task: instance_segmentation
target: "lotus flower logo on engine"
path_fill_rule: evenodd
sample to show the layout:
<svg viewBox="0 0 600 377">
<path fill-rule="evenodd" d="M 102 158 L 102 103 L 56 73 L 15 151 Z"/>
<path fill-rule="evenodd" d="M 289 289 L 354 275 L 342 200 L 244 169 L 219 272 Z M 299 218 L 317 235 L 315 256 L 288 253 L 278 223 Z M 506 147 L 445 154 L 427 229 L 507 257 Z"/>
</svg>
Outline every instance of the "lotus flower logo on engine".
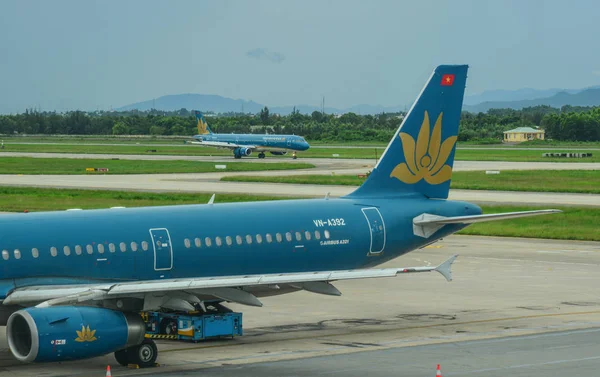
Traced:
<svg viewBox="0 0 600 377">
<path fill-rule="evenodd" d="M 82 328 L 80 332 L 76 330 L 76 332 L 78 336 L 75 340 L 77 342 L 92 342 L 98 340 L 95 336 L 96 330 L 91 330 L 89 326 L 85 327 L 82 324 Z"/>
</svg>

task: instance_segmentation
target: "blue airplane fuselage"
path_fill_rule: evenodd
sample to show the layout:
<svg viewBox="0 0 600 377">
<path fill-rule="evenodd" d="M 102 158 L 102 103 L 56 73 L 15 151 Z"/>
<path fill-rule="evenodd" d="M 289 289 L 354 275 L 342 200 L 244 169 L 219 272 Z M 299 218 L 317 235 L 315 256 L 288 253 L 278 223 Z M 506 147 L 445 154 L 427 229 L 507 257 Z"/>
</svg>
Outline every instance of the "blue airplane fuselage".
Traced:
<svg viewBox="0 0 600 377">
<path fill-rule="evenodd" d="M 242 146 L 256 146 L 255 151 L 260 152 L 276 152 L 299 151 L 304 151 L 309 149 L 309 144 L 301 136 L 293 135 L 281 135 L 259 134 L 220 134 L 212 133 L 210 134 L 195 135 L 194 138 L 199 141 L 207 141 L 228 143 L 235 144 Z"/>
<path fill-rule="evenodd" d="M 464 225 L 447 225 L 429 239 L 413 235 L 411 219 L 425 212 L 445 216 L 462 216 L 482 213 L 478 206 L 469 203 L 427 199 L 419 195 L 385 199 L 327 199 L 154 207 L 0 215 L 0 297 L 4 298 L 11 289 L 21 286 L 57 284 L 77 284 L 104 281 L 152 280 L 159 279 L 354 269 L 377 265 L 457 231 Z"/>
</svg>

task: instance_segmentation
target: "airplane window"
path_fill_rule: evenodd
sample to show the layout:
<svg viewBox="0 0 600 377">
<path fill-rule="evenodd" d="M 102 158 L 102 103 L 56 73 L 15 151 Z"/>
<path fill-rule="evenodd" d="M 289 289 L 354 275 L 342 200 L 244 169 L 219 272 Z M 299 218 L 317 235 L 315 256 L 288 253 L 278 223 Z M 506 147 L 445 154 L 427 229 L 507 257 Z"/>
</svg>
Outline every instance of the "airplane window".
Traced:
<svg viewBox="0 0 600 377">
<path fill-rule="evenodd" d="M 135 252 L 138 250 L 138 244 L 135 242 L 131 242 L 130 247 L 131 245 L 131 249 L 134 253 Z"/>
<path fill-rule="evenodd" d="M 190 239 L 186 238 L 185 240 L 184 238 L 184 244 L 186 248 L 190 248 L 191 247 L 191 243 Z"/>
<path fill-rule="evenodd" d="M 236 238 L 236 243 L 239 245 L 241 245 L 243 241 L 241 236 L 239 235 L 237 235 Z"/>
<path fill-rule="evenodd" d="M 63 251 L 65 256 L 69 256 L 71 253 L 70 247 L 68 246 L 64 246 Z"/>
<path fill-rule="evenodd" d="M 268 243 L 272 243 L 273 240 L 271 234 L 267 233 L 266 236 L 266 240 Z"/>
<path fill-rule="evenodd" d="M 201 242 L 200 238 L 195 238 L 194 242 L 196 247 L 199 248 L 201 247 Z"/>
<path fill-rule="evenodd" d="M 52 257 L 56 257 L 57 255 L 57 248 L 55 247 L 51 247 L 50 249 L 51 255 Z"/>
<path fill-rule="evenodd" d="M 39 250 L 37 248 L 33 248 L 32 250 L 32 254 L 33 258 L 38 258 L 39 256 Z"/>
<path fill-rule="evenodd" d="M 98 252 L 101 254 L 105 253 L 104 252 L 104 245 L 102 244 L 98 244 L 97 247 Z"/>
<path fill-rule="evenodd" d="M 215 242 L 217 246 L 221 246 L 222 245 L 222 241 L 221 237 L 216 237 Z"/>
<path fill-rule="evenodd" d="M 15 259 L 20 259 L 21 257 L 21 253 L 19 249 L 15 249 L 14 251 L 14 255 Z"/>
<path fill-rule="evenodd" d="M 208 247 L 210 247 L 212 243 L 211 239 L 208 237 L 206 237 L 205 240 L 205 245 Z"/>
<path fill-rule="evenodd" d="M 86 245 L 86 250 L 88 254 L 92 254 L 93 253 L 93 249 L 92 245 L 88 245 L 90 244 Z"/>
<path fill-rule="evenodd" d="M 330 237 L 330 233 L 327 229 L 326 231 L 325 229 L 324 234 L 325 239 L 329 239 Z"/>
<path fill-rule="evenodd" d="M 302 236 L 300 232 L 295 232 L 295 236 L 297 241 L 301 241 L 302 240 Z"/>
<path fill-rule="evenodd" d="M 305 236 L 306 240 L 311 240 L 311 233 L 309 231 L 305 231 Z"/>
<path fill-rule="evenodd" d="M 121 242 L 119 246 L 120 246 L 121 253 L 122 252 L 126 252 L 127 248 L 127 247 L 126 243 L 122 242 Z"/>
<path fill-rule="evenodd" d="M 263 243 L 262 242 L 262 236 L 259 234 L 257 234 L 256 237 L 256 242 L 259 244 Z"/>
<path fill-rule="evenodd" d="M 147 241 L 142 241 L 141 244 L 142 250 L 147 251 L 149 247 L 149 245 Z"/>
<path fill-rule="evenodd" d="M 113 253 L 116 251 L 116 248 L 114 244 L 112 243 L 110 243 L 109 246 L 109 250 L 112 254 Z"/>
<path fill-rule="evenodd" d="M 246 235 L 246 240 L 247 244 L 252 244 L 252 239 L 251 235 Z"/>
<path fill-rule="evenodd" d="M 81 255 L 82 253 L 82 249 L 80 245 L 76 245 L 75 247 L 75 251 L 76 255 Z"/>
<path fill-rule="evenodd" d="M 232 245 L 232 238 L 230 236 L 226 236 L 225 240 L 226 240 L 227 245 L 230 246 Z"/>
<path fill-rule="evenodd" d="M 276 238 L 277 242 L 280 242 L 278 243 L 282 242 L 282 235 L 280 233 L 276 233 Z"/>
<path fill-rule="evenodd" d="M 7 250 L 3 250 L 2 253 L 2 257 L 4 260 L 8 260 L 9 258 L 9 254 Z"/>
<path fill-rule="evenodd" d="M 292 240 L 292 234 L 289 232 L 287 232 L 286 235 L 286 240 L 289 242 L 293 241 Z"/>
<path fill-rule="evenodd" d="M 318 240 L 321 238 L 321 235 L 319 231 L 317 230 L 315 230 L 314 235 L 315 235 L 315 239 Z"/>
</svg>

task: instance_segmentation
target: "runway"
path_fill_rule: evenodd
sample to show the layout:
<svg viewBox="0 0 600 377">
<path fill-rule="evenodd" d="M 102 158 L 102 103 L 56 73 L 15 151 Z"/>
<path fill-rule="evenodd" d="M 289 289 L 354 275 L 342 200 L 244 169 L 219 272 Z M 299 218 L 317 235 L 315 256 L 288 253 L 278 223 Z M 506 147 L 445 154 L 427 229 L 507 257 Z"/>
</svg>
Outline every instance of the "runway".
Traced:
<svg viewBox="0 0 600 377">
<path fill-rule="evenodd" d="M 197 156 L 163 155 L 95 154 L 50 153 L 0 152 L 0 156 L 11 157 L 54 158 L 89 159 L 112 159 L 135 160 L 179 160 L 227 163 L 241 162 L 248 163 L 258 162 L 263 163 L 278 163 L 286 161 L 293 162 L 304 162 L 313 164 L 318 168 L 339 169 L 371 169 L 376 163 L 376 159 L 310 158 L 300 158 L 294 161 L 290 157 L 257 159 L 253 157 L 236 160 L 232 157 L 226 156 Z M 453 171 L 495 170 L 600 170 L 600 163 L 588 162 L 518 162 L 496 161 L 463 161 L 457 160 L 454 164 Z"/>
<path fill-rule="evenodd" d="M 451 236 L 438 243 L 387 263 L 385 267 L 403 267 L 438 263 L 455 253 L 461 254 L 453 269 L 453 280 L 450 284 L 437 274 L 411 274 L 394 278 L 335 282 L 343 295 L 337 298 L 301 292 L 278 297 L 264 298 L 265 308 L 254 308 L 230 305 L 234 310 L 243 311 L 245 336 L 236 339 L 193 344 L 164 341 L 159 342 L 161 368 L 150 370 L 129 370 L 116 365 L 111 355 L 83 361 L 48 365 L 25 365 L 14 362 L 6 352 L 0 364 L 0 373 L 15 377 L 35 375 L 54 376 L 102 375 L 107 364 L 112 365 L 114 377 L 144 374 L 206 376 L 289 376 L 330 374 L 347 376 L 382 375 L 434 376 L 436 363 L 441 363 L 445 375 L 525 376 L 558 375 L 549 372 L 567 370 L 574 376 L 584 375 L 600 366 L 597 329 L 600 325 L 600 242 L 587 242 L 463 236 Z M 550 335 L 557 331 L 567 331 L 561 334 Z"/>
<path fill-rule="evenodd" d="M 343 196 L 353 191 L 357 187 L 347 186 L 292 184 L 229 182 L 219 181 L 220 177 L 227 175 L 239 175 L 250 174 L 273 175 L 318 174 L 320 170 L 306 170 L 302 171 L 285 171 L 229 173 L 175 174 L 117 175 L 0 175 L 0 186 L 20 186 L 58 188 L 116 190 L 127 190 L 157 192 L 200 192 L 221 194 L 225 193 L 246 194 L 250 193 L 276 196 L 299 197 L 324 197 L 328 193 L 333 197 Z M 472 190 L 450 190 L 450 199 L 470 201 L 482 204 L 519 204 L 553 206 L 559 205 L 570 206 L 600 206 L 600 195 L 592 194 L 545 193 L 527 192 L 497 191 Z M 327 170 L 321 172 L 327 175 Z"/>
<path fill-rule="evenodd" d="M 5 145 L 51 145 L 78 146 L 82 145 L 97 146 L 118 146 L 173 147 L 190 147 L 182 142 L 189 139 L 189 138 L 181 137 L 171 143 L 159 142 L 149 142 L 135 143 L 128 141 L 117 143 L 83 142 L 79 143 L 67 142 L 13 142 L 7 141 Z M 464 146 L 458 145 L 456 149 L 463 150 L 528 150 L 551 151 L 600 151 L 600 148 L 583 146 L 583 147 L 572 146 L 564 147 L 520 147 L 500 146 L 466 145 Z M 385 149 L 388 144 L 370 145 L 321 145 L 311 145 L 310 149 L 328 149 L 332 148 L 339 149 Z"/>
</svg>

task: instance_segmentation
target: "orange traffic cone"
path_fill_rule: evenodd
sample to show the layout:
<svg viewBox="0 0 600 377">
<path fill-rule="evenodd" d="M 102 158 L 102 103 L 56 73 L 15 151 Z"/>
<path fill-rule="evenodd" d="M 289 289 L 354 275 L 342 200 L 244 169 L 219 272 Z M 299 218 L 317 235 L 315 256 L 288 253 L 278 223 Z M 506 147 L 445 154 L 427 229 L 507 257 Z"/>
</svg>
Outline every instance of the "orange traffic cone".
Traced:
<svg viewBox="0 0 600 377">
<path fill-rule="evenodd" d="M 112 377 L 110 365 L 108 365 L 106 369 L 106 377 Z"/>
<path fill-rule="evenodd" d="M 437 365 L 436 377 L 442 377 L 440 366 L 440 364 Z"/>
</svg>

